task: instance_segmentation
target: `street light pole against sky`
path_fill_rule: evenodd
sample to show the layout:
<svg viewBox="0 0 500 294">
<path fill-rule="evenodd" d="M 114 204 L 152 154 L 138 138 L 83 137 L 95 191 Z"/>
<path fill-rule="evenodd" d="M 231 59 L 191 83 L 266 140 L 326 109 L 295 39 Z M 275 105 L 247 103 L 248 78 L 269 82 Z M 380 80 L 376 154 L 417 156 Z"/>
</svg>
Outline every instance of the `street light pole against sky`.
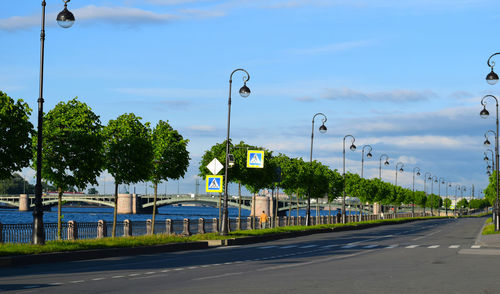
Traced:
<svg viewBox="0 0 500 294">
<path fill-rule="evenodd" d="M 401 174 L 404 170 L 403 171 L 404 164 L 402 162 L 398 162 L 395 167 L 395 186 L 397 186 L 397 179 L 398 171 L 401 172 Z M 399 165 L 400 166 L 399 171 L 398 169 Z"/>
<path fill-rule="evenodd" d="M 389 156 L 385 154 L 383 154 L 380 156 L 379 163 L 379 178 L 381 181 L 381 170 L 382 162 L 382 158 L 385 157 L 385 160 L 384 165 L 389 166 Z"/>
<path fill-rule="evenodd" d="M 413 170 L 413 197 L 412 214 L 412 218 L 414 214 L 415 198 L 415 171 L 417 171 L 416 175 L 419 176 L 420 176 L 420 168 L 416 167 L 414 167 Z"/>
<path fill-rule="evenodd" d="M 354 145 L 355 139 L 352 135 L 346 135 L 343 139 L 343 189 L 342 208 L 342 223 L 346 223 L 345 201 L 346 194 L 345 191 L 345 142 L 346 138 L 350 137 L 351 139 L 351 144 L 350 149 L 351 151 L 355 151 L 356 150 L 356 146 Z"/>
<path fill-rule="evenodd" d="M 319 128 L 319 132 L 323 134 L 327 132 L 327 126 L 326 128 L 325 123 L 327 120 L 327 116 L 322 113 L 317 113 L 313 116 L 312 121 L 311 141 L 310 150 L 310 163 L 312 163 L 313 144 L 314 134 L 314 126 L 315 118 L 319 115 L 323 117 L 322 121 L 322 125 Z M 307 200 L 306 215 L 306 226 L 310 226 L 310 194 L 311 192 L 309 188 Z"/>
<path fill-rule="evenodd" d="M 44 0 L 41 2 L 42 8 L 41 32 L 40 37 L 40 70 L 39 87 L 38 110 L 37 146 L 36 165 L 35 203 L 35 206 L 33 212 L 33 236 L 32 240 L 33 244 L 41 245 L 45 244 L 45 235 L 43 221 L 42 189 L 41 177 L 42 163 L 43 129 L 43 105 L 44 101 L 43 96 L 44 66 L 44 53 L 45 31 L 45 13 L 46 1 Z M 64 0 L 64 9 L 58 14 L 56 19 L 59 25 L 64 28 L 68 28 L 72 26 L 75 20 L 74 16 L 67 8 L 67 4 L 71 0 Z"/>
<path fill-rule="evenodd" d="M 500 220 L 499 215 L 500 215 L 499 192 L 499 174 L 498 170 L 499 160 L 498 138 L 499 128 L 498 100 L 495 96 L 491 95 L 487 95 L 482 98 L 481 103 L 483 106 L 483 110 L 481 110 L 480 115 L 481 117 L 486 119 L 490 114 L 486 108 L 486 104 L 485 99 L 491 98 L 495 100 L 496 104 L 496 124 L 495 147 L 495 162 L 496 168 L 495 170 L 496 174 L 495 178 L 496 182 L 496 198 L 494 215 L 495 231 L 500 231 Z M 495 63 L 490 59 L 494 56 L 500 53 L 495 53 L 489 57 L 487 63 L 491 68 L 491 72 L 487 75 L 486 79 L 489 84 L 492 85 L 496 84 L 498 81 L 498 76 L 493 70 Z"/>
<path fill-rule="evenodd" d="M 366 155 L 367 158 L 372 158 L 372 153 L 371 155 L 372 147 L 369 145 L 364 145 L 362 148 L 362 153 L 361 170 L 361 178 L 364 178 L 364 172 L 363 174 L 364 168 L 364 157 L 365 148 L 369 148 L 369 150 L 367 154 Z"/>
<path fill-rule="evenodd" d="M 227 235 L 228 231 L 229 222 L 228 217 L 228 193 L 227 189 L 228 185 L 228 172 L 229 158 L 230 136 L 230 123 L 231 103 L 232 81 L 233 74 L 238 71 L 242 71 L 247 75 L 243 78 L 244 84 L 240 89 L 239 92 L 242 97 L 246 98 L 250 95 L 251 91 L 246 85 L 250 78 L 249 74 L 246 70 L 242 69 L 236 69 L 230 74 L 229 85 L 228 112 L 227 126 L 226 149 L 225 159 L 225 163 L 224 170 L 225 168 L 224 183 L 224 193 L 223 208 L 221 230 L 221 235 Z"/>
</svg>

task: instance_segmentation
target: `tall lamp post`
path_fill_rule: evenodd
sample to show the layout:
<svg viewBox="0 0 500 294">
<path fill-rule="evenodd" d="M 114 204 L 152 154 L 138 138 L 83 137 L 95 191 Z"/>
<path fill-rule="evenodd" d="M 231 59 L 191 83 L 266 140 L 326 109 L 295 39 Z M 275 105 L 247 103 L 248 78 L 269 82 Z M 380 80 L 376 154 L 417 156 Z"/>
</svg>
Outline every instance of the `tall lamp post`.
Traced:
<svg viewBox="0 0 500 294">
<path fill-rule="evenodd" d="M 346 194 L 345 189 L 345 144 L 346 138 L 350 137 L 351 139 L 351 144 L 350 149 L 351 151 L 355 151 L 356 150 L 356 146 L 354 145 L 355 139 L 352 135 L 345 135 L 343 139 L 343 189 L 342 208 L 342 223 L 346 223 L 345 201 Z"/>
<path fill-rule="evenodd" d="M 42 163 L 43 129 L 43 105 L 44 101 L 43 96 L 44 66 L 44 53 L 45 31 L 45 13 L 46 1 L 42 0 L 42 18 L 40 40 L 41 44 L 40 55 L 40 68 L 39 87 L 38 110 L 37 146 L 36 165 L 35 203 L 35 205 L 33 212 L 33 227 L 32 244 L 42 245 L 45 244 L 45 235 L 43 221 L 42 189 L 41 177 Z M 56 19 L 59 25 L 64 28 L 68 28 L 72 26 L 75 20 L 74 16 L 67 8 L 67 4 L 71 0 L 64 0 L 64 9 L 58 14 Z"/>
<path fill-rule="evenodd" d="M 432 176 L 431 181 L 431 194 L 432 200 L 436 199 L 432 196 L 436 194 L 433 193 L 433 183 L 438 183 L 438 176 Z M 432 201 L 431 203 L 431 216 L 433 216 L 433 207 L 434 203 Z"/>
<path fill-rule="evenodd" d="M 240 88 L 239 93 L 243 98 L 247 98 L 251 93 L 250 89 L 246 86 L 246 82 L 248 82 L 250 78 L 249 74 L 246 70 L 242 69 L 236 69 L 230 74 L 229 85 L 228 112 L 227 127 L 226 148 L 225 163 L 224 170 L 225 168 L 224 181 L 224 193 L 223 208 L 221 230 L 221 235 L 227 235 L 229 230 L 228 207 L 228 194 L 227 189 L 229 180 L 228 177 L 229 155 L 230 141 L 230 124 L 231 102 L 232 82 L 232 78 L 234 73 L 240 71 L 244 72 L 246 76 L 243 77 L 244 85 Z"/>
<path fill-rule="evenodd" d="M 415 171 L 417 171 L 416 175 L 418 176 L 422 175 L 420 173 L 420 168 L 418 167 L 414 167 L 413 170 L 413 198 L 412 213 L 412 217 L 414 217 L 415 198 Z"/>
<path fill-rule="evenodd" d="M 361 170 L 361 178 L 364 178 L 364 160 L 365 154 L 364 156 L 365 150 L 365 148 L 369 148 L 369 150 L 367 154 L 366 155 L 367 158 L 372 158 L 372 153 L 371 155 L 372 147 L 369 145 L 364 145 L 362 148 L 362 153 Z"/>
<path fill-rule="evenodd" d="M 498 100 L 495 96 L 491 95 L 487 95 L 482 98 L 481 103 L 483 106 L 483 110 L 481 110 L 480 115 L 482 118 L 486 118 L 490 115 L 486 108 L 486 104 L 485 99 L 491 98 L 495 100 L 496 104 L 496 121 L 495 144 L 495 163 L 496 168 L 495 170 L 496 174 L 495 179 L 496 177 L 496 197 L 494 217 L 495 223 L 495 231 L 500 231 L 499 212 L 499 171 L 498 173 L 499 167 L 499 148 L 498 146 L 499 142 L 498 137 L 499 129 Z M 491 73 L 487 75 L 487 80 L 491 85 L 490 81 L 494 81 L 494 85 L 498 80 L 498 76 L 493 71 L 494 61 L 490 66 L 490 59 L 495 55 L 500 53 L 494 53 L 488 60 L 488 64 L 491 68 Z M 485 140 L 485 145 L 488 140 Z"/>
<path fill-rule="evenodd" d="M 404 164 L 402 162 L 398 162 L 395 167 L 395 186 L 397 186 L 398 171 L 402 173 L 404 170 L 403 171 Z M 398 170 L 399 165 L 400 167 Z"/>
<path fill-rule="evenodd" d="M 426 172 L 424 175 L 424 192 L 426 197 L 427 197 L 426 182 L 428 180 L 432 180 L 431 176 L 432 176 L 430 172 Z M 424 206 L 424 217 L 425 215 L 425 204 Z M 429 199 L 427 199 L 426 204 L 428 200 Z"/>
<path fill-rule="evenodd" d="M 460 188 L 460 186 L 458 183 L 455 188 L 455 199 L 454 212 L 454 216 L 456 217 L 457 201 L 457 188 L 459 192 Z"/>
<path fill-rule="evenodd" d="M 319 128 L 319 132 L 323 134 L 327 132 L 327 126 L 326 128 L 325 123 L 327 120 L 327 116 L 322 113 L 317 113 L 313 116 L 312 121 L 311 141 L 310 154 L 310 163 L 312 163 L 313 144 L 314 134 L 314 127 L 315 119 L 318 115 L 323 117 L 322 120 L 322 124 Z M 307 200 L 306 215 L 306 226 L 310 226 L 310 200 L 311 192 L 309 188 Z"/>
<path fill-rule="evenodd" d="M 488 58 L 487 63 L 487 65 L 491 68 L 491 72 L 487 74 L 486 79 L 487 83 L 491 85 L 493 85 L 497 83 L 499 79 L 498 75 L 493 71 L 493 70 L 495 63 L 494 61 L 491 61 L 491 58 L 496 55 L 500 54 L 500 52 L 498 52 L 493 54 Z"/>
<path fill-rule="evenodd" d="M 382 162 L 382 158 L 385 157 L 385 161 L 384 164 L 385 166 L 389 166 L 389 159 L 388 155 L 384 154 L 383 153 L 380 157 L 379 162 L 379 178 L 381 181 L 381 170 Z"/>
</svg>

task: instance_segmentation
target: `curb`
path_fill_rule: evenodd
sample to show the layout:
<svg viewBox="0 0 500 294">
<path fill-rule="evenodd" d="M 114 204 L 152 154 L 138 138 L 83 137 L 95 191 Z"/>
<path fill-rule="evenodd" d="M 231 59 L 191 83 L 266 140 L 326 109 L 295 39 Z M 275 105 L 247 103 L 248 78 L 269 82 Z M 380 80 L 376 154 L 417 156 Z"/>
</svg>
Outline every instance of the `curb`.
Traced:
<svg viewBox="0 0 500 294">
<path fill-rule="evenodd" d="M 36 264 L 45 263 L 61 262 L 86 260 L 135 255 L 160 253 L 191 250 L 208 249 L 208 242 L 189 242 L 187 243 L 176 243 L 161 245 L 124 248 L 116 248 L 73 251 L 48 253 L 44 253 L 32 255 L 24 255 L 0 257 L 0 267 L 11 267 Z"/>
</svg>

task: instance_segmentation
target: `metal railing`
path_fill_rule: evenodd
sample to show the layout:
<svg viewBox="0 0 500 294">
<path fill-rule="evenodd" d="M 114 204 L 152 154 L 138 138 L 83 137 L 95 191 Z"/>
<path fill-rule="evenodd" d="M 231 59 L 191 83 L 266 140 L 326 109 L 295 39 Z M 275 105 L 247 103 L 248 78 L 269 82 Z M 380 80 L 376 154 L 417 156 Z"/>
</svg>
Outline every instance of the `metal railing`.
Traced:
<svg viewBox="0 0 500 294">
<path fill-rule="evenodd" d="M 201 219 L 194 219 L 155 221 L 155 234 L 168 234 L 187 235 L 218 232 L 220 226 L 218 218 L 208 219 L 199 218 Z M 112 222 L 77 222 L 70 221 L 67 223 L 62 223 L 62 240 L 89 239 L 111 236 L 112 226 Z M 0 223 L 0 243 L 32 243 L 32 224 L 4 224 Z M 146 235 L 151 232 L 151 220 L 143 221 L 132 221 L 126 220 L 122 222 L 117 222 L 116 231 L 116 236 L 137 236 Z M 229 225 L 230 231 L 245 230 L 260 229 L 258 218 L 247 217 L 243 219 L 230 219 Z M 270 218 L 267 227 L 292 226 L 296 226 L 305 225 L 305 217 L 292 217 L 286 217 Z M 328 216 L 311 216 L 311 225 L 328 224 L 333 224 L 341 222 L 340 214 Z M 57 223 L 44 223 L 46 241 L 57 240 Z M 389 219 L 408 217 L 419 217 L 424 216 L 423 213 L 406 213 L 387 214 L 382 218 Z M 381 219 L 381 215 L 375 214 L 364 214 L 360 221 L 376 220 Z M 359 215 L 348 215 L 346 221 L 349 222 L 360 222 Z M 426 213 L 425 216 L 430 216 L 430 213 Z"/>
</svg>

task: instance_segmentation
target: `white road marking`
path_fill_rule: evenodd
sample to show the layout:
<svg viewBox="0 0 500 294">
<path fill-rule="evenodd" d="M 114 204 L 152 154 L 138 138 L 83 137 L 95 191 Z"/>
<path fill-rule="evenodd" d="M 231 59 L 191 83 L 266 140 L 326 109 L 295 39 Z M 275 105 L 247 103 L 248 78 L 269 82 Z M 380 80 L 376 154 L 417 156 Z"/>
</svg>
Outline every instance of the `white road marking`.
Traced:
<svg viewBox="0 0 500 294">
<path fill-rule="evenodd" d="M 478 249 L 482 247 L 479 245 L 472 245 L 471 248 L 474 249 Z"/>
<path fill-rule="evenodd" d="M 410 246 L 406 246 L 405 248 L 412 249 L 417 247 L 420 245 L 408 245 Z"/>
<path fill-rule="evenodd" d="M 257 247 L 257 249 L 266 249 L 278 247 L 275 245 L 271 245 L 269 246 Z"/>
<path fill-rule="evenodd" d="M 323 248 L 330 248 L 335 247 L 340 245 L 337 244 L 330 244 L 332 245 L 327 245 L 321 247 Z"/>
<path fill-rule="evenodd" d="M 459 245 L 450 245 L 449 248 L 458 248 L 461 246 Z"/>
<path fill-rule="evenodd" d="M 395 248 L 399 246 L 399 244 L 392 244 L 394 245 L 390 245 L 384 248 L 390 249 Z"/>
<path fill-rule="evenodd" d="M 160 271 L 164 273 L 171 271 L 170 269 L 166 269 L 164 270 Z M 202 267 L 204 267 L 203 265 Z"/>
<path fill-rule="evenodd" d="M 127 276 L 131 277 L 138 276 L 141 274 L 135 273 L 134 274 L 130 274 Z"/>
<path fill-rule="evenodd" d="M 196 266 L 190 266 L 192 267 L 188 267 L 188 269 L 195 269 L 199 267 Z"/>
<path fill-rule="evenodd" d="M 289 245 L 281 247 L 281 249 L 285 249 L 297 247 L 299 245 Z"/>
<path fill-rule="evenodd" d="M 319 245 L 313 244 L 310 245 L 307 245 L 299 247 L 300 248 L 302 249 L 315 247 Z"/>
<path fill-rule="evenodd" d="M 234 273 L 228 273 L 214 276 L 210 276 L 198 278 L 192 279 L 195 280 L 204 280 L 209 279 L 224 278 L 224 277 L 236 275 L 243 274 L 243 272 L 238 272 Z"/>
<path fill-rule="evenodd" d="M 74 281 L 70 281 L 70 283 L 82 283 L 85 281 L 83 280 L 78 280 Z"/>
<path fill-rule="evenodd" d="M 118 275 L 119 276 L 114 276 L 111 278 L 115 279 L 120 278 L 124 278 L 124 276 Z"/>
<path fill-rule="evenodd" d="M 91 280 L 95 281 L 103 280 L 106 278 L 98 277 L 100 278 L 95 278 Z"/>
<path fill-rule="evenodd" d="M 157 272 L 147 272 L 144 274 L 149 275 L 154 274 Z"/>
<path fill-rule="evenodd" d="M 176 271 L 181 271 L 185 269 L 183 268 L 176 268 L 172 270 Z M 146 274 L 147 274 L 147 273 L 146 272 Z"/>
<path fill-rule="evenodd" d="M 369 249 L 379 246 L 375 244 L 371 244 L 373 245 L 369 245 L 362 247 L 365 249 Z"/>
<path fill-rule="evenodd" d="M 352 248 L 356 246 L 357 245 L 351 244 L 347 244 L 349 245 L 345 245 L 340 248 L 347 249 Z"/>
<path fill-rule="evenodd" d="M 428 246 L 428 248 L 433 249 L 440 247 L 440 245 L 431 245 L 433 246 Z"/>
</svg>

